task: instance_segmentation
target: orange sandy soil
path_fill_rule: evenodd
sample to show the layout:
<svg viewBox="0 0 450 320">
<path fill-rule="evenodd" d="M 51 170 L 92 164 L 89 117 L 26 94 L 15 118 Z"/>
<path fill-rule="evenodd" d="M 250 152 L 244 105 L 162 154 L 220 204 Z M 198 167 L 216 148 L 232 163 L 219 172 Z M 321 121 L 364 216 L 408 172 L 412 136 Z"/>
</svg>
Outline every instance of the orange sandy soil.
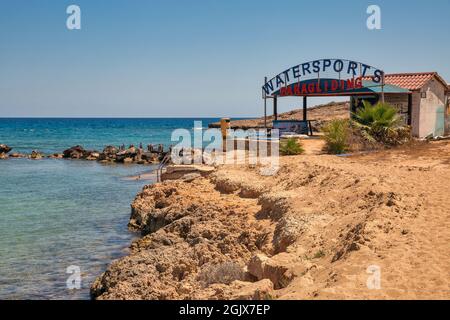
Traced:
<svg viewBox="0 0 450 320">
<path fill-rule="evenodd" d="M 391 150 L 344 158 L 326 155 L 318 156 L 299 156 L 282 158 L 282 168 L 275 179 L 259 178 L 255 175 L 244 179 L 256 183 L 266 183 L 272 197 L 279 198 L 282 204 L 285 217 L 295 220 L 293 229 L 298 228 L 295 241 L 286 248 L 288 257 L 299 261 L 286 263 L 296 276 L 285 288 L 277 291 L 278 298 L 283 299 L 317 298 L 322 299 L 420 299 L 425 298 L 450 299 L 450 141 L 420 143 Z M 381 290 L 368 290 L 366 283 L 369 276 L 367 269 L 371 264 L 381 267 Z M 229 168 L 228 177 L 243 176 L 239 170 Z"/>
<path fill-rule="evenodd" d="M 154 299 L 374 299 L 450 299 L 450 140 L 430 143 L 416 143 L 400 148 L 347 157 L 311 154 L 281 158 L 281 169 L 273 176 L 261 176 L 258 167 L 240 166 L 222 166 L 209 177 L 195 179 L 190 182 L 169 182 L 151 187 L 138 196 L 133 204 L 132 227 L 144 230 L 145 236 L 133 244 L 130 256 L 123 258 L 112 264 L 93 286 L 93 296 L 103 299 L 149 298 Z M 220 278 L 200 285 L 202 277 L 211 265 L 217 265 L 230 260 L 246 270 L 246 277 L 233 282 L 220 283 Z M 381 289 L 368 289 L 367 281 L 371 275 L 367 271 L 370 266 L 378 266 L 380 271 Z M 184 219 L 188 219 L 190 227 L 185 227 Z"/>
</svg>

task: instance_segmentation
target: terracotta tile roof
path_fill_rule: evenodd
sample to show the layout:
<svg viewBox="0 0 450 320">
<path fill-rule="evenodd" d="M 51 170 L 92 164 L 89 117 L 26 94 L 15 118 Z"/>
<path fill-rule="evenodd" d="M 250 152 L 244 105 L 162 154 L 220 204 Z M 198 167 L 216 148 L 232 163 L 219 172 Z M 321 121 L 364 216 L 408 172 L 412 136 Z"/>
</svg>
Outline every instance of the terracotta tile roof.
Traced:
<svg viewBox="0 0 450 320">
<path fill-rule="evenodd" d="M 387 74 L 385 76 L 385 83 L 396 86 L 413 91 L 421 89 L 427 82 L 434 78 L 441 82 L 445 87 L 448 84 L 439 76 L 437 72 L 424 72 L 422 73 L 409 73 Z"/>
</svg>

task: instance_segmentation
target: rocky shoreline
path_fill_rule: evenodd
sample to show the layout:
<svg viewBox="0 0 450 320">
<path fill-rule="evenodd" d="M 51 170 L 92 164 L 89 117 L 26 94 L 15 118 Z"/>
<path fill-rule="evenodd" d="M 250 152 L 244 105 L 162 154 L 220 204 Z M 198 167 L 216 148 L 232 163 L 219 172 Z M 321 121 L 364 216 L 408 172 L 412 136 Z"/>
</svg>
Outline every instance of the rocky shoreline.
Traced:
<svg viewBox="0 0 450 320">
<path fill-rule="evenodd" d="M 57 153 L 46 155 L 38 151 L 34 150 L 29 154 L 25 154 L 12 152 L 13 148 L 4 144 L 0 144 L 0 159 L 17 158 L 26 158 L 34 160 L 39 160 L 44 158 L 57 159 L 72 159 L 92 161 L 97 161 L 102 163 L 145 164 L 155 164 L 160 162 L 170 151 L 170 149 L 165 151 L 163 145 L 154 146 L 149 144 L 145 151 L 141 145 L 138 147 L 131 145 L 127 148 L 123 145 L 119 147 L 113 146 L 106 146 L 101 152 L 96 150 L 88 150 L 79 145 L 70 148 L 65 150 L 61 153 Z"/>
<path fill-rule="evenodd" d="M 132 212 L 129 224 L 130 229 L 141 232 L 142 238 L 132 244 L 130 255 L 112 263 L 106 272 L 94 282 L 91 288 L 92 298 L 100 299 L 270 299 L 273 293 L 273 283 L 267 280 L 256 281 L 255 277 L 244 269 L 246 265 L 253 255 L 270 251 L 270 235 L 273 228 L 265 221 L 259 221 L 254 217 L 259 209 L 256 199 L 241 199 L 237 202 L 232 195 L 224 196 L 208 178 L 200 177 L 189 182 L 176 180 L 147 186 L 138 194 L 131 207 Z"/>
<path fill-rule="evenodd" d="M 449 299 L 446 271 L 450 263 L 448 255 L 449 231 L 444 227 L 450 204 L 443 183 L 450 180 L 450 142 L 442 141 L 431 144 L 422 144 L 412 149 L 402 148 L 346 158 L 324 155 L 307 155 L 282 158 L 280 171 L 272 177 L 260 176 L 258 168 L 246 166 L 230 167 L 222 166 L 205 176 L 198 175 L 195 179 L 181 179 L 145 186 L 132 203 L 129 228 L 141 232 L 141 237 L 132 243 L 129 255 L 112 262 L 107 269 L 91 286 L 91 295 L 93 299 L 325 299 Z M 372 290 L 367 286 L 368 268 L 375 266 L 382 270 L 382 289 Z"/>
</svg>

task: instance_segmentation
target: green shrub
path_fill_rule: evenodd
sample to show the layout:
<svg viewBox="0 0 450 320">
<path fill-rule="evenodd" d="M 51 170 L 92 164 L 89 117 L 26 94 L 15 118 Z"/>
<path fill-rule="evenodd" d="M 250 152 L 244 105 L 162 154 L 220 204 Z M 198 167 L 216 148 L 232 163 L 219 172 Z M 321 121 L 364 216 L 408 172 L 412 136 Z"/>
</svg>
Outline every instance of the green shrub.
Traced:
<svg viewBox="0 0 450 320">
<path fill-rule="evenodd" d="M 331 121 L 323 128 L 324 136 L 326 143 L 326 148 L 329 153 L 337 154 L 341 154 L 346 152 L 349 148 L 348 144 L 349 132 L 350 134 L 349 127 L 349 121 L 344 119 L 336 119 Z"/>
<path fill-rule="evenodd" d="M 389 104 L 380 102 L 375 105 L 371 105 L 368 101 L 363 101 L 364 107 L 360 109 L 355 113 L 354 117 L 356 122 L 360 124 L 368 127 L 374 130 L 382 128 L 389 128 L 396 127 L 400 124 L 400 120 L 396 109 Z"/>
<path fill-rule="evenodd" d="M 285 141 L 282 141 L 280 145 L 280 153 L 283 155 L 298 155 L 304 153 L 304 150 L 301 144 L 302 143 L 299 143 L 297 139 L 293 138 L 290 138 Z"/>
<path fill-rule="evenodd" d="M 354 115 L 354 124 L 365 138 L 369 141 L 371 140 L 382 143 L 386 145 L 397 145 L 409 141 L 411 136 L 409 127 L 402 124 L 401 120 L 395 108 L 386 103 L 378 103 L 375 105 L 371 105 L 368 101 L 363 101 L 364 107 L 357 111 Z"/>
</svg>

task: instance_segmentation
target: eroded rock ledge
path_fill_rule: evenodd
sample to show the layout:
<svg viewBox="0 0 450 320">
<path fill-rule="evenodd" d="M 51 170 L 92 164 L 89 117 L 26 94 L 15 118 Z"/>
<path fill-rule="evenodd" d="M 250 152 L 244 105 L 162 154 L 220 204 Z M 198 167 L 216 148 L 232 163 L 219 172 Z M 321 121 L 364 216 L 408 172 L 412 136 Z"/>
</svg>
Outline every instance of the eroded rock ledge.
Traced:
<svg viewBox="0 0 450 320">
<path fill-rule="evenodd" d="M 92 286 L 92 296 L 101 299 L 195 299 L 234 298 L 270 298 L 274 285 L 268 280 L 254 284 L 255 278 L 246 271 L 246 264 L 254 254 L 268 252 L 270 248 L 270 240 L 267 236 L 271 231 L 271 226 L 264 221 L 258 221 L 255 216 L 259 209 L 256 199 L 242 199 L 233 195 L 222 195 L 208 179 L 200 178 L 189 183 L 177 181 L 147 186 L 137 196 L 132 205 L 132 212 L 129 227 L 141 231 L 143 237 L 132 244 L 130 255 L 114 262 L 108 269 Z"/>
<path fill-rule="evenodd" d="M 450 203 L 444 187 L 450 178 L 450 143 L 443 142 L 421 154 L 420 162 L 415 159 L 417 150 L 410 154 L 402 150 L 390 152 L 389 157 L 382 153 L 345 159 L 331 156 L 303 156 L 282 158 L 280 171 L 273 177 L 259 176 L 257 168 L 246 167 L 220 168 L 210 176 L 146 186 L 133 202 L 129 228 L 142 232 L 142 237 L 132 244 L 130 254 L 112 263 L 104 274 L 99 277 L 91 287 L 92 298 L 102 299 L 328 299 L 447 298 L 449 281 L 444 271 L 449 269 L 448 246 L 450 234 L 446 225 Z M 370 291 L 367 286 L 368 266 L 380 266 L 383 273 L 383 289 Z"/>
</svg>

